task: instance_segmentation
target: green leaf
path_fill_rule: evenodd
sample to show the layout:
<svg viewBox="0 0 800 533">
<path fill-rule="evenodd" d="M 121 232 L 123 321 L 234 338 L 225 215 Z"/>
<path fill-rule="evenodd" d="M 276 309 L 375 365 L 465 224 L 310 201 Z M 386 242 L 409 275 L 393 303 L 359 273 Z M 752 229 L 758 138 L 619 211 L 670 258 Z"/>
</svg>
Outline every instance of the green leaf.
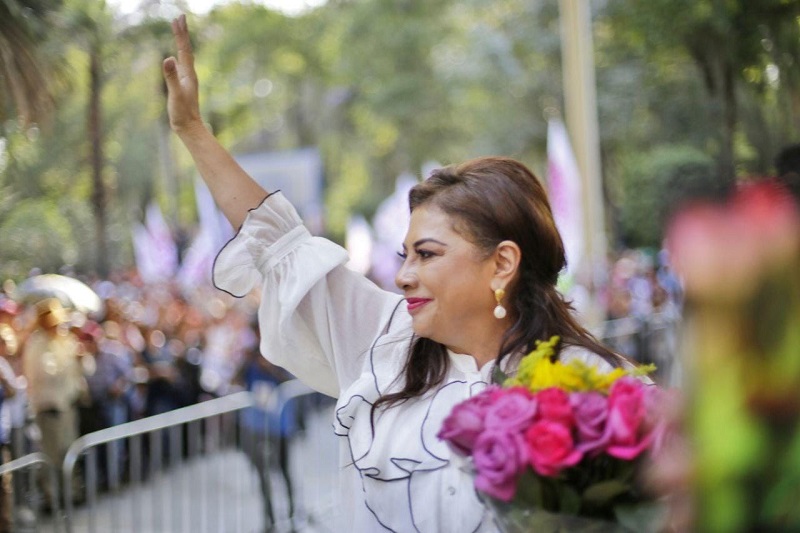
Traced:
<svg viewBox="0 0 800 533">
<path fill-rule="evenodd" d="M 578 514 L 581 508 L 581 497 L 577 491 L 570 485 L 563 483 L 559 483 L 557 486 L 557 490 L 559 501 L 559 510 L 564 513 L 571 514 Z"/>
<path fill-rule="evenodd" d="M 629 529 L 638 533 L 659 533 L 665 530 L 668 519 L 668 510 L 666 504 L 659 502 L 649 502 L 632 505 L 619 505 L 614 507 L 614 513 L 617 520 L 621 525 Z"/>
<path fill-rule="evenodd" d="M 615 498 L 629 491 L 631 487 L 629 484 L 616 479 L 600 482 L 589 486 L 583 493 L 583 499 L 593 507 L 603 506 Z"/>
<path fill-rule="evenodd" d="M 528 469 L 519 479 L 517 486 L 517 492 L 513 501 L 514 504 L 519 506 L 539 509 L 544 508 L 543 494 L 543 490 L 541 482 L 537 475 Z"/>
</svg>

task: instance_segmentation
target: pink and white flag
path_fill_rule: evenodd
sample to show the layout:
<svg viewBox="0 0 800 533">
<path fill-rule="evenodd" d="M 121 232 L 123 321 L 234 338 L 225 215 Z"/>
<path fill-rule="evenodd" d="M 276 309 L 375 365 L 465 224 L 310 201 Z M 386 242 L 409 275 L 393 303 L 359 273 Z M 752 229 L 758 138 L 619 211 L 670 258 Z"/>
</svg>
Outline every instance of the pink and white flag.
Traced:
<svg viewBox="0 0 800 533">
<path fill-rule="evenodd" d="M 212 282 L 212 269 L 214 260 L 219 249 L 211 232 L 205 227 L 201 225 L 185 253 L 176 277 L 179 286 L 185 291 L 191 291 L 199 286 L 210 286 Z"/>
<path fill-rule="evenodd" d="M 177 280 L 182 289 L 187 291 L 202 285 L 210 286 L 212 282 L 211 273 L 216 256 L 224 245 L 234 235 L 233 228 L 215 204 L 208 188 L 200 179 L 195 179 L 195 198 L 199 222 L 199 226 L 191 243 L 184 255 L 182 263 L 177 273 Z"/>
<path fill-rule="evenodd" d="M 151 202 L 145 211 L 145 225 L 137 224 L 133 230 L 133 241 L 135 261 L 140 275 L 145 282 L 154 283 L 165 281 L 173 277 L 177 271 L 178 263 L 178 250 L 170 229 L 165 220 L 157 203 Z"/>
<path fill-rule="evenodd" d="M 555 221 L 564 243 L 568 262 L 567 275 L 574 275 L 579 267 L 583 254 L 584 238 L 581 180 L 580 174 L 566 128 L 561 120 L 551 119 L 548 123 L 547 152 L 548 160 L 548 193 Z"/>
</svg>

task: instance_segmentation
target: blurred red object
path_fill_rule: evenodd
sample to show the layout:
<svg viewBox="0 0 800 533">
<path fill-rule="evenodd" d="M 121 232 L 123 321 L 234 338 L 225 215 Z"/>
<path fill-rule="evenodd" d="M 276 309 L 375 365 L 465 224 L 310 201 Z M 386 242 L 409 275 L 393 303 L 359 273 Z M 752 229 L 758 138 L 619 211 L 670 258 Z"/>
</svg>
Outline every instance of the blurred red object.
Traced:
<svg viewBox="0 0 800 533">
<path fill-rule="evenodd" d="M 683 279 L 688 295 L 714 296 L 723 300 L 737 299 L 750 293 L 765 270 L 782 263 L 797 253 L 800 242 L 800 214 L 789 192 L 775 181 L 766 180 L 741 186 L 726 204 L 697 203 L 684 208 L 673 218 L 668 228 L 666 242 L 675 270 Z"/>
</svg>

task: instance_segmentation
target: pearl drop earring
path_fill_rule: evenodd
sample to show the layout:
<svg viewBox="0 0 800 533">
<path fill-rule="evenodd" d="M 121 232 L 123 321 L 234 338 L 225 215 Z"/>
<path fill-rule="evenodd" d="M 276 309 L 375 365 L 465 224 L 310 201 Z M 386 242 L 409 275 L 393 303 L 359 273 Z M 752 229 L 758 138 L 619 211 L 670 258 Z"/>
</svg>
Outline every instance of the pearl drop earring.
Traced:
<svg viewBox="0 0 800 533">
<path fill-rule="evenodd" d="M 506 310 L 501 303 L 503 298 L 505 295 L 505 291 L 502 289 L 496 289 L 494 292 L 495 298 L 497 302 L 497 305 L 494 309 L 493 313 L 495 317 L 499 320 L 505 318 L 507 314 Z"/>
</svg>

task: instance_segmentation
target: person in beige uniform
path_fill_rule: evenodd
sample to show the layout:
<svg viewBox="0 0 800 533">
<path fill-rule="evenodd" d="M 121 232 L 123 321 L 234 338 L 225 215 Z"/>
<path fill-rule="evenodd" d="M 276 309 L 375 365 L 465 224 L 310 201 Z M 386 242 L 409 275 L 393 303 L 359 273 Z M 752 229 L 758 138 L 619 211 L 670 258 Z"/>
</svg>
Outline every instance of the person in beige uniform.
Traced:
<svg viewBox="0 0 800 533">
<path fill-rule="evenodd" d="M 36 326 L 26 341 L 22 355 L 23 373 L 28 383 L 28 395 L 29 405 L 41 434 L 41 448 L 56 468 L 60 468 L 69 447 L 78 437 L 77 402 L 87 388 L 78 356 L 79 345 L 76 338 L 65 326 L 68 320 L 67 313 L 58 300 L 52 297 L 36 304 Z"/>
</svg>

